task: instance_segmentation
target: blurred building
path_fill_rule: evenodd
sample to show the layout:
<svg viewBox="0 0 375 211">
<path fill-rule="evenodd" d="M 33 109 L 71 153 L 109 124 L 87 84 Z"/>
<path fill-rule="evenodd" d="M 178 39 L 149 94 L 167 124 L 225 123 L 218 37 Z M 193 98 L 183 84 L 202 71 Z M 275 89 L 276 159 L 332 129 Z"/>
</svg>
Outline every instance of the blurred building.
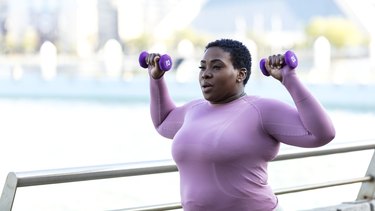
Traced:
<svg viewBox="0 0 375 211">
<path fill-rule="evenodd" d="M 37 51 L 44 41 L 50 41 L 59 47 L 60 52 L 92 51 L 103 44 L 105 40 L 113 38 L 118 40 L 118 31 L 117 10 L 110 0 L 67 0 L 63 1 L 55 0 L 0 0 L 0 7 L 1 12 L 0 19 L 1 26 L 0 33 L 7 38 L 5 41 L 10 47 L 16 47 L 10 51 L 19 52 L 25 43 L 33 42 Z M 33 37 L 34 33 L 36 38 Z"/>
<path fill-rule="evenodd" d="M 290 43 L 300 39 L 308 22 L 314 17 L 318 16 L 325 17 L 330 16 L 347 17 L 348 12 L 343 11 L 341 1 L 329 0 L 304 1 L 292 0 L 269 0 L 265 1 L 251 0 L 157 0 L 66 0 L 62 1 L 56 0 L 0 0 L 0 38 L 2 37 L 7 52 L 30 52 L 39 50 L 43 42 L 50 41 L 56 45 L 59 52 L 64 53 L 76 53 L 81 56 L 89 56 L 102 49 L 106 42 L 111 39 L 123 43 L 146 33 L 157 39 L 166 39 L 172 36 L 174 32 L 189 27 L 203 34 L 212 34 L 217 37 L 240 34 L 246 37 L 249 32 L 263 32 L 269 43 Z"/>
<path fill-rule="evenodd" d="M 191 23 L 194 27 L 202 31 L 220 34 L 234 32 L 236 29 L 238 20 L 243 20 L 248 27 L 248 31 L 277 31 L 281 30 L 292 31 L 303 31 L 306 25 L 313 17 L 344 16 L 344 14 L 334 0 L 318 0 L 310 1 L 288 0 L 268 0 L 264 1 L 252 0 L 234 0 L 230 1 L 222 0 L 208 0 L 202 9 L 204 12 L 200 13 L 196 19 Z"/>
<path fill-rule="evenodd" d="M 119 28 L 118 19 L 118 11 L 116 5 L 112 1 L 106 0 L 100 0 L 97 2 L 98 14 L 98 42 L 99 48 L 102 48 L 108 40 L 113 39 L 120 41 L 119 39 L 118 26 Z"/>
<path fill-rule="evenodd" d="M 5 23 L 6 17 L 7 5 L 5 1 L 4 0 L 0 0 L 0 38 L 3 37 L 6 32 Z"/>
<path fill-rule="evenodd" d="M 124 40 L 134 38 L 146 32 L 152 33 L 176 5 L 188 1 L 184 0 L 158 0 L 160 1 L 146 0 L 133 1 L 127 0 L 66 0 L 62 1 L 56 0 L 0 0 L 0 35 L 4 38 L 9 52 L 21 52 L 26 42 L 37 50 L 44 41 L 50 41 L 57 45 L 60 52 L 77 53 L 80 55 L 87 55 L 103 47 L 106 42 L 110 39 L 114 39 L 120 42 Z M 175 26 L 169 25 L 166 30 L 171 30 Z"/>
</svg>

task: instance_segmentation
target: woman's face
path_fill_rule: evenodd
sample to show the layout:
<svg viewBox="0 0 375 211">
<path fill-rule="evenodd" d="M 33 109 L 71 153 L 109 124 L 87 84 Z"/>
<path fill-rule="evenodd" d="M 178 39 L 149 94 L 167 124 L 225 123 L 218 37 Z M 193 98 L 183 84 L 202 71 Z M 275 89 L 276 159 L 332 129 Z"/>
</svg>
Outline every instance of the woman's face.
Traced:
<svg viewBox="0 0 375 211">
<path fill-rule="evenodd" d="M 199 80 L 204 98 L 214 104 L 226 103 L 238 98 L 243 92 L 243 85 L 242 80 L 244 72 L 234 68 L 230 57 L 230 53 L 226 52 L 218 47 L 209 47 L 206 51 L 201 62 Z"/>
</svg>

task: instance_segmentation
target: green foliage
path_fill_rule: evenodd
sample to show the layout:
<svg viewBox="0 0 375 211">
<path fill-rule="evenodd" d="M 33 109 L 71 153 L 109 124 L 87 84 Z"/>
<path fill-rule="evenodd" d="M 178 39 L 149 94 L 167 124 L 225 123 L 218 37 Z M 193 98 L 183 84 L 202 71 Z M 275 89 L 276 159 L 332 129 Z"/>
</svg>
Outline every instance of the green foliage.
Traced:
<svg viewBox="0 0 375 211">
<path fill-rule="evenodd" d="M 150 45 L 154 42 L 153 36 L 151 34 L 145 33 L 140 36 L 136 38 L 130 40 L 124 41 L 125 45 L 125 51 L 127 51 L 127 53 L 138 53 L 142 50 L 148 49 Z"/>
<path fill-rule="evenodd" d="M 186 28 L 186 29 L 181 30 L 176 32 L 173 38 L 170 42 L 171 46 L 175 48 L 181 40 L 182 40 L 186 39 L 191 41 L 196 48 L 204 48 L 207 43 L 210 39 L 210 36 L 201 34 L 191 29 Z"/>
<path fill-rule="evenodd" d="M 166 40 L 163 41 L 167 48 L 172 50 L 176 50 L 178 43 L 182 40 L 186 39 L 191 41 L 196 48 L 202 48 L 206 45 L 208 40 L 209 40 L 209 36 L 207 34 L 206 36 L 198 33 L 193 30 L 189 29 L 182 29 L 184 30 L 177 31 L 170 39 Z M 125 45 L 125 49 L 126 53 L 137 53 L 143 50 L 148 49 L 157 41 L 153 35 L 148 33 L 145 33 L 140 36 L 136 38 L 129 40 L 123 41 Z"/>
<path fill-rule="evenodd" d="M 356 25 L 352 22 L 346 19 L 338 17 L 334 17 L 324 18 L 319 17 L 314 19 L 307 25 L 306 30 L 306 34 L 312 38 L 316 38 L 319 36 L 323 36 L 327 38 L 333 46 L 338 48 L 355 46 L 367 44 L 366 43 L 368 39 L 366 35 L 358 29 Z"/>
</svg>

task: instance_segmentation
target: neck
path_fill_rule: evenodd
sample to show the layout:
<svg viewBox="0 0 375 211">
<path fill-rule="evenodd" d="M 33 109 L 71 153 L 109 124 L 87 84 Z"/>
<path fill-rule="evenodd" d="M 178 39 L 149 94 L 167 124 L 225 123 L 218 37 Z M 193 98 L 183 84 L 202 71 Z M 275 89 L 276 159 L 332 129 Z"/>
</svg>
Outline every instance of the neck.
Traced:
<svg viewBox="0 0 375 211">
<path fill-rule="evenodd" d="M 230 97 L 229 97 L 223 101 L 219 102 L 211 102 L 211 104 L 223 104 L 231 102 L 240 98 L 246 95 L 246 94 L 243 89 L 242 92 L 237 93 L 237 94 Z"/>
<path fill-rule="evenodd" d="M 230 102 L 240 98 L 246 95 L 246 94 L 243 89 L 242 92 L 241 92 L 236 95 L 235 95 L 227 100 L 229 101 L 227 102 Z"/>
</svg>

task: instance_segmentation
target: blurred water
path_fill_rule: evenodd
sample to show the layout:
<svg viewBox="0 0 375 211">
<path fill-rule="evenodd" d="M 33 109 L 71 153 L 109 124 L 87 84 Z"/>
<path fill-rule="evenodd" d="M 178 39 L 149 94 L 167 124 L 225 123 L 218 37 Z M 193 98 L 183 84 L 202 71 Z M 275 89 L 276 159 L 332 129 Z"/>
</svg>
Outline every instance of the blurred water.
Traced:
<svg viewBox="0 0 375 211">
<path fill-rule="evenodd" d="M 95 81 L 97 90 L 87 89 L 85 96 L 93 95 L 89 98 L 78 98 L 83 89 L 67 87 L 56 97 L 49 97 L 45 94 L 35 98 L 15 93 L 13 98 L 8 96 L 0 99 L 0 142 L 1 146 L 0 161 L 0 181 L 5 181 L 6 174 L 11 171 L 24 171 L 143 161 L 167 159 L 171 159 L 170 147 L 171 142 L 158 135 L 152 125 L 149 113 L 147 79 L 135 85 L 113 83 L 109 86 L 118 93 L 104 91 L 106 86 Z M 174 202 L 179 200 L 178 174 L 155 175 L 136 178 L 124 178 L 76 183 L 20 188 L 17 192 L 14 210 L 113 210 L 131 206 Z M 372 151 L 345 155 L 305 159 L 293 161 L 271 163 L 269 182 L 275 189 L 297 185 L 363 176 L 366 170 Z M 349 95 L 354 89 L 345 88 L 348 99 L 342 97 L 337 90 L 321 86 L 311 88 L 327 106 L 336 127 L 337 133 L 336 139 L 329 145 L 374 139 L 373 128 L 375 124 L 375 110 L 371 100 L 363 98 L 363 102 L 352 102 Z M 343 187 L 320 190 L 303 193 L 280 196 L 280 201 L 285 210 L 296 210 L 338 203 L 355 199 L 359 185 L 351 185 Z M 248 92 L 282 99 L 288 101 L 288 97 L 277 85 L 261 84 L 264 82 L 248 86 Z M 181 103 L 192 98 L 200 97 L 198 89 L 170 82 L 172 95 Z M 76 97 L 66 97 L 75 91 L 78 93 Z M 296 150 L 284 145 L 282 150 Z M 359 95 L 364 93 L 357 92 L 357 100 L 361 100 Z M 326 96 L 333 93 L 337 93 L 330 98 Z M 6 86 L 15 86 L 13 83 Z M 136 95 L 140 98 L 131 98 Z"/>
</svg>

